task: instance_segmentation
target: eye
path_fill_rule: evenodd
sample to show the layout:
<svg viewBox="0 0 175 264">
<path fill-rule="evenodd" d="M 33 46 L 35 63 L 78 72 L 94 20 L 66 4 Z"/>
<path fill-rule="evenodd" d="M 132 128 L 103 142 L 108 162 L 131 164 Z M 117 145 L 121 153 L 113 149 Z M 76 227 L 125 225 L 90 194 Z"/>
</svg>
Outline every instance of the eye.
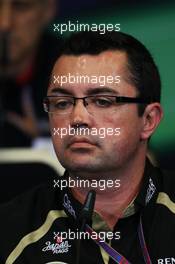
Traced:
<svg viewBox="0 0 175 264">
<path fill-rule="evenodd" d="M 103 97 L 97 97 L 93 99 L 93 102 L 96 106 L 101 107 L 109 107 L 113 105 L 113 100 L 109 99 L 111 98 Z"/>
<path fill-rule="evenodd" d="M 68 99 L 58 99 L 60 100 L 56 100 L 55 104 L 54 102 L 54 107 L 59 110 L 59 109 L 62 110 L 66 109 L 73 105 L 73 104 L 72 100 Z"/>
</svg>

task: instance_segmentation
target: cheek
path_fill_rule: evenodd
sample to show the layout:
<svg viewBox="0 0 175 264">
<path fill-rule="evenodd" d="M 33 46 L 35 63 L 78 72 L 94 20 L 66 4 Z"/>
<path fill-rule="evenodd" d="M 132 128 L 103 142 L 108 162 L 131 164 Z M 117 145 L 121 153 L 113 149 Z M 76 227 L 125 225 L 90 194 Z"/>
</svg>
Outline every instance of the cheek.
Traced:
<svg viewBox="0 0 175 264">
<path fill-rule="evenodd" d="M 98 129 L 99 133 L 98 139 L 100 144 L 104 151 L 106 150 L 107 152 L 112 150 L 116 144 L 117 145 L 118 145 L 121 137 L 121 134 L 123 130 L 123 128 L 121 124 L 121 120 L 113 115 L 114 116 L 109 116 L 111 115 L 103 117 L 98 118 L 98 123 L 96 120 L 95 127 Z M 120 127 L 120 131 L 119 129 Z"/>
<path fill-rule="evenodd" d="M 58 148 L 61 147 L 64 142 L 64 138 L 65 138 L 64 136 L 61 138 L 56 131 L 60 132 L 59 133 L 59 135 L 62 128 L 63 130 L 63 134 L 65 133 L 64 129 L 68 127 L 69 123 L 65 118 L 59 118 L 59 121 L 58 118 L 54 116 L 50 116 L 49 119 L 50 127 L 50 131 L 53 141 L 54 145 Z"/>
<path fill-rule="evenodd" d="M 109 115 L 107 116 L 98 118 L 98 121 L 96 121 L 95 126 L 99 130 L 103 128 L 103 130 L 105 130 L 107 140 L 110 141 L 114 141 L 120 137 L 120 135 L 118 135 L 118 132 L 119 130 L 121 134 L 122 133 L 123 127 L 122 121 L 120 117 L 118 116 L 113 115 Z M 119 129 L 120 127 L 120 130 Z"/>
<path fill-rule="evenodd" d="M 123 146 L 122 145 L 127 147 L 127 144 L 129 144 L 133 142 L 135 143 L 139 141 L 140 140 L 141 126 L 141 121 L 138 116 L 137 111 L 129 110 L 131 111 L 126 111 L 124 110 L 123 112 L 121 111 L 112 115 L 112 116 L 101 117 L 98 121 L 98 128 L 103 127 L 107 130 L 109 128 L 113 129 L 113 131 L 118 131 L 118 128 L 120 128 L 120 135 L 117 134 L 119 133 L 115 133 L 115 135 L 108 135 L 106 138 L 107 143 L 111 146 L 116 144 L 119 148 L 119 145 Z"/>
<path fill-rule="evenodd" d="M 61 116 L 60 115 L 58 119 L 58 116 L 53 114 L 54 115 L 50 114 L 49 117 L 49 121 L 51 129 L 52 128 L 62 128 L 67 127 L 70 123 L 70 122 L 63 114 L 63 117 Z"/>
</svg>

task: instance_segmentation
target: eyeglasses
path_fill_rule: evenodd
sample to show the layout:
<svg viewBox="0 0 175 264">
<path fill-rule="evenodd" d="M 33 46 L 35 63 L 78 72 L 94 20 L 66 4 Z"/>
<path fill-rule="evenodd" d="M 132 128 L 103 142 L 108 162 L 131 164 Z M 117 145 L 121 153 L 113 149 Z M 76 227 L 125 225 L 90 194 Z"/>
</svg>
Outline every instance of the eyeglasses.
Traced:
<svg viewBox="0 0 175 264">
<path fill-rule="evenodd" d="M 49 113 L 52 113 L 60 115 L 65 114 L 71 114 L 72 113 L 77 100 L 83 100 L 83 104 L 86 108 L 88 112 L 88 113 L 97 115 L 100 114 L 109 114 L 114 112 L 117 110 L 117 106 L 124 103 L 133 103 L 144 104 L 148 104 L 152 102 L 149 98 L 133 97 L 116 96 L 100 95 L 96 95 L 92 96 L 88 96 L 80 98 L 71 96 L 47 96 L 44 100 L 43 104 L 44 106 L 44 110 Z"/>
</svg>

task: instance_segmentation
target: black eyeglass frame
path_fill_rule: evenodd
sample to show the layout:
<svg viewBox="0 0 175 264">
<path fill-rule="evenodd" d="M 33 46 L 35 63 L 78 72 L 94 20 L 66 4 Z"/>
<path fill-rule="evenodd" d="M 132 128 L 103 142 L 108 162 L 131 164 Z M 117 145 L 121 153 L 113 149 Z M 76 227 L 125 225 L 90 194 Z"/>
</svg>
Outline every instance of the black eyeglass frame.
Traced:
<svg viewBox="0 0 175 264">
<path fill-rule="evenodd" d="M 73 105 L 75 106 L 76 104 L 76 100 L 80 100 L 79 99 L 83 100 L 83 103 L 86 108 L 87 103 L 86 102 L 86 98 L 94 97 L 92 98 L 99 97 L 103 97 L 103 96 L 116 98 L 116 103 L 132 103 L 145 104 L 149 104 L 155 101 L 150 98 L 150 97 L 145 98 L 139 97 L 131 97 L 119 96 L 100 94 L 102 95 L 93 95 L 82 97 L 77 97 L 65 95 L 66 96 L 60 96 L 54 95 L 50 96 L 46 96 L 43 101 L 44 106 L 44 110 L 49 113 L 50 112 L 46 110 L 45 104 L 47 104 L 50 97 L 51 98 L 59 98 L 65 97 L 63 98 L 69 97 L 67 98 L 72 98 L 74 101 Z"/>
</svg>

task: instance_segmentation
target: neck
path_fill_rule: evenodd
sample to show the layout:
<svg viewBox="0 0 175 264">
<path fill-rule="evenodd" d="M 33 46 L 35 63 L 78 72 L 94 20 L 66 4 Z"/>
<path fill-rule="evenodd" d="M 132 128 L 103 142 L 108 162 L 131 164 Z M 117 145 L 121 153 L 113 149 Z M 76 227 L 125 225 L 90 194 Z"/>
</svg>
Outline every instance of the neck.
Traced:
<svg viewBox="0 0 175 264">
<path fill-rule="evenodd" d="M 120 179 L 120 185 L 117 189 L 116 187 L 110 188 L 106 188 L 102 191 L 99 187 L 95 188 L 84 188 L 78 187 L 72 188 L 72 193 L 75 198 L 82 203 L 84 203 L 86 195 L 90 189 L 94 189 L 96 192 L 96 196 L 95 209 L 98 213 L 106 222 L 110 229 L 113 229 L 118 220 L 118 219 L 122 217 L 123 213 L 127 207 L 136 196 L 139 192 L 143 177 L 144 170 L 145 164 L 145 158 L 140 159 L 134 162 L 132 160 L 132 164 L 128 164 L 124 169 L 121 168 L 115 171 L 115 179 Z M 75 177 L 75 175 L 70 175 L 70 177 Z M 109 173 L 108 176 L 109 179 Z"/>
</svg>

